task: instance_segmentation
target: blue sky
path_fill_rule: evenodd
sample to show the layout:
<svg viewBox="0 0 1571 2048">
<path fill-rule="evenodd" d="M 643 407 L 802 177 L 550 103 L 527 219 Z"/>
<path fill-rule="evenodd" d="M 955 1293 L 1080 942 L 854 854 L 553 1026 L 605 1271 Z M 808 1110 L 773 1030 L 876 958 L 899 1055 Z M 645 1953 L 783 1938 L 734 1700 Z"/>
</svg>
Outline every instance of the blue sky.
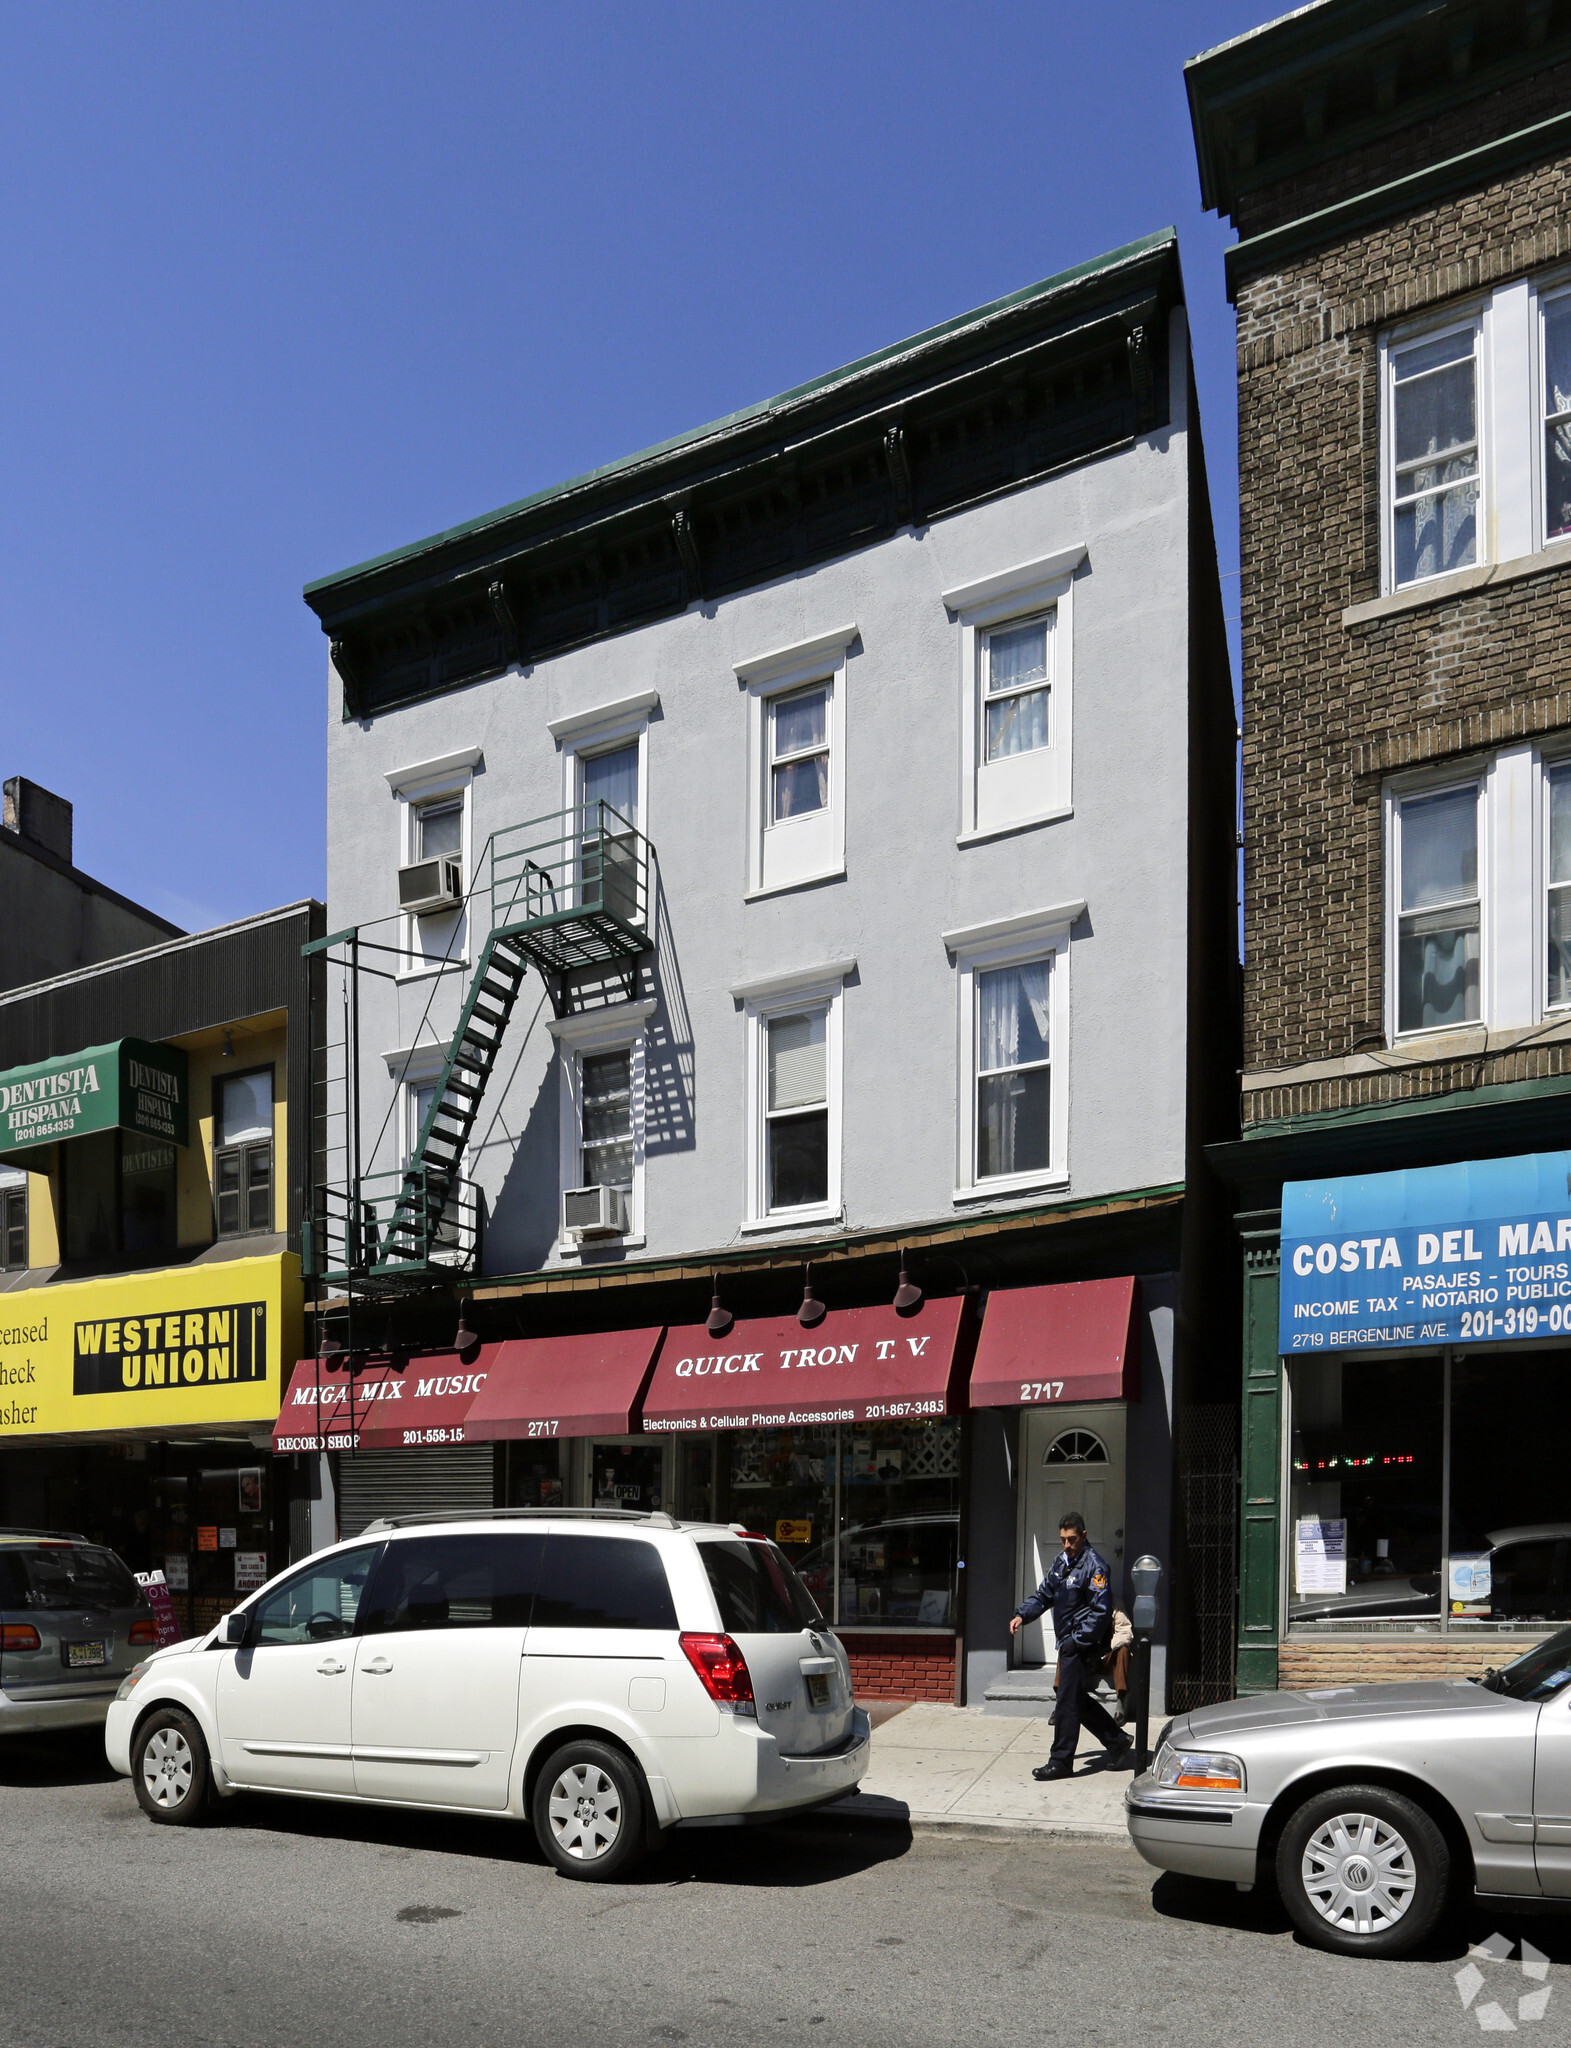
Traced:
<svg viewBox="0 0 1571 2048">
<path fill-rule="evenodd" d="M 23 772 L 74 801 L 78 864 L 187 927 L 217 922 L 324 890 L 325 645 L 301 584 L 740 407 L 1160 226 L 1180 229 L 1224 571 L 1237 571 L 1232 326 L 1221 277 L 1227 230 L 1200 212 L 1181 62 L 1279 11 L 1250 0 L 1114 0 L 1106 6 L 886 3 L 655 7 L 331 0 L 224 6 L 12 0 L 0 17 L 0 250 L 7 308 L 0 326 L 0 776 Z"/>
</svg>

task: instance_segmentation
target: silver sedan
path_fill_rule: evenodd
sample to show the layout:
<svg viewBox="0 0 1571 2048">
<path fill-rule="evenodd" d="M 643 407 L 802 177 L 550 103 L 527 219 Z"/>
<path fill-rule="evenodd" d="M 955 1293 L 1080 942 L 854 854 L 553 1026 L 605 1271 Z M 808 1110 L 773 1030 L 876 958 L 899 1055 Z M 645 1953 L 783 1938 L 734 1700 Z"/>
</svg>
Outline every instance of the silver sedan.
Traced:
<svg viewBox="0 0 1571 2048">
<path fill-rule="evenodd" d="M 1128 1831 L 1141 1856 L 1160 1869 L 1231 1882 L 1243 1889 L 1273 1881 L 1290 1916 L 1310 1941 L 1344 1953 L 1390 1956 L 1409 1952 L 1429 1935 L 1456 1886 L 1504 1897 L 1571 1900 L 1571 1629 L 1565 1629 L 1484 1678 L 1344 1686 L 1234 1700 L 1178 1716 L 1163 1729 L 1151 1767 L 1125 1794 Z"/>
</svg>

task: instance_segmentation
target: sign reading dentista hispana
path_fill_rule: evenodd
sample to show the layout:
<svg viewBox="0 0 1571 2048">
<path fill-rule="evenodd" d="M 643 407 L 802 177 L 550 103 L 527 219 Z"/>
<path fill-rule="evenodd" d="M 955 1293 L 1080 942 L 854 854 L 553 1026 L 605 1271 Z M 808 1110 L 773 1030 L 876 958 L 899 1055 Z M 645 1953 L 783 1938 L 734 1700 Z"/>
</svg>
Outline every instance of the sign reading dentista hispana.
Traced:
<svg viewBox="0 0 1571 2048">
<path fill-rule="evenodd" d="M 1571 1152 L 1556 1152 L 1284 1185 L 1282 1206 L 1280 1348 L 1284 1355 L 1319 1350 L 1400 1348 L 1443 1343 L 1506 1341 L 1571 1335 Z"/>
</svg>

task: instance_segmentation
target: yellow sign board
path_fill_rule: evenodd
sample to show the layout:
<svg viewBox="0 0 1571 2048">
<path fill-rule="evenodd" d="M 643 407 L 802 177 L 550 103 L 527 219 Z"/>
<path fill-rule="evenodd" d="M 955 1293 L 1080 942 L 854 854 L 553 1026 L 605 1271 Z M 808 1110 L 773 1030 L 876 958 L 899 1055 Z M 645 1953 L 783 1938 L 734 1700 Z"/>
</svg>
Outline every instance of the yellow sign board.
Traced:
<svg viewBox="0 0 1571 2048">
<path fill-rule="evenodd" d="M 20 1437 L 128 1430 L 154 1431 L 273 1420 L 279 1411 L 285 1359 L 292 1365 L 301 1348 L 302 1292 L 298 1258 L 286 1254 L 139 1273 L 0 1295 L 0 1443 Z"/>
</svg>

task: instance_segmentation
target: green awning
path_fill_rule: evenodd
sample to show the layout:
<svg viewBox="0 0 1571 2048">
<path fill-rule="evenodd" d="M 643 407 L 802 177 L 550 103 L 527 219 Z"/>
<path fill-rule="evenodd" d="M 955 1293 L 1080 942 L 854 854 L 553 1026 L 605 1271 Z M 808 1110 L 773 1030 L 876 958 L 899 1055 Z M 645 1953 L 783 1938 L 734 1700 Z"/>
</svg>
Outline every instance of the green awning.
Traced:
<svg viewBox="0 0 1571 2048">
<path fill-rule="evenodd" d="M 130 1037 L 0 1074 L 0 1159 L 55 1142 L 119 1128 L 184 1147 L 189 1140 L 189 1065 L 185 1051 Z"/>
</svg>

